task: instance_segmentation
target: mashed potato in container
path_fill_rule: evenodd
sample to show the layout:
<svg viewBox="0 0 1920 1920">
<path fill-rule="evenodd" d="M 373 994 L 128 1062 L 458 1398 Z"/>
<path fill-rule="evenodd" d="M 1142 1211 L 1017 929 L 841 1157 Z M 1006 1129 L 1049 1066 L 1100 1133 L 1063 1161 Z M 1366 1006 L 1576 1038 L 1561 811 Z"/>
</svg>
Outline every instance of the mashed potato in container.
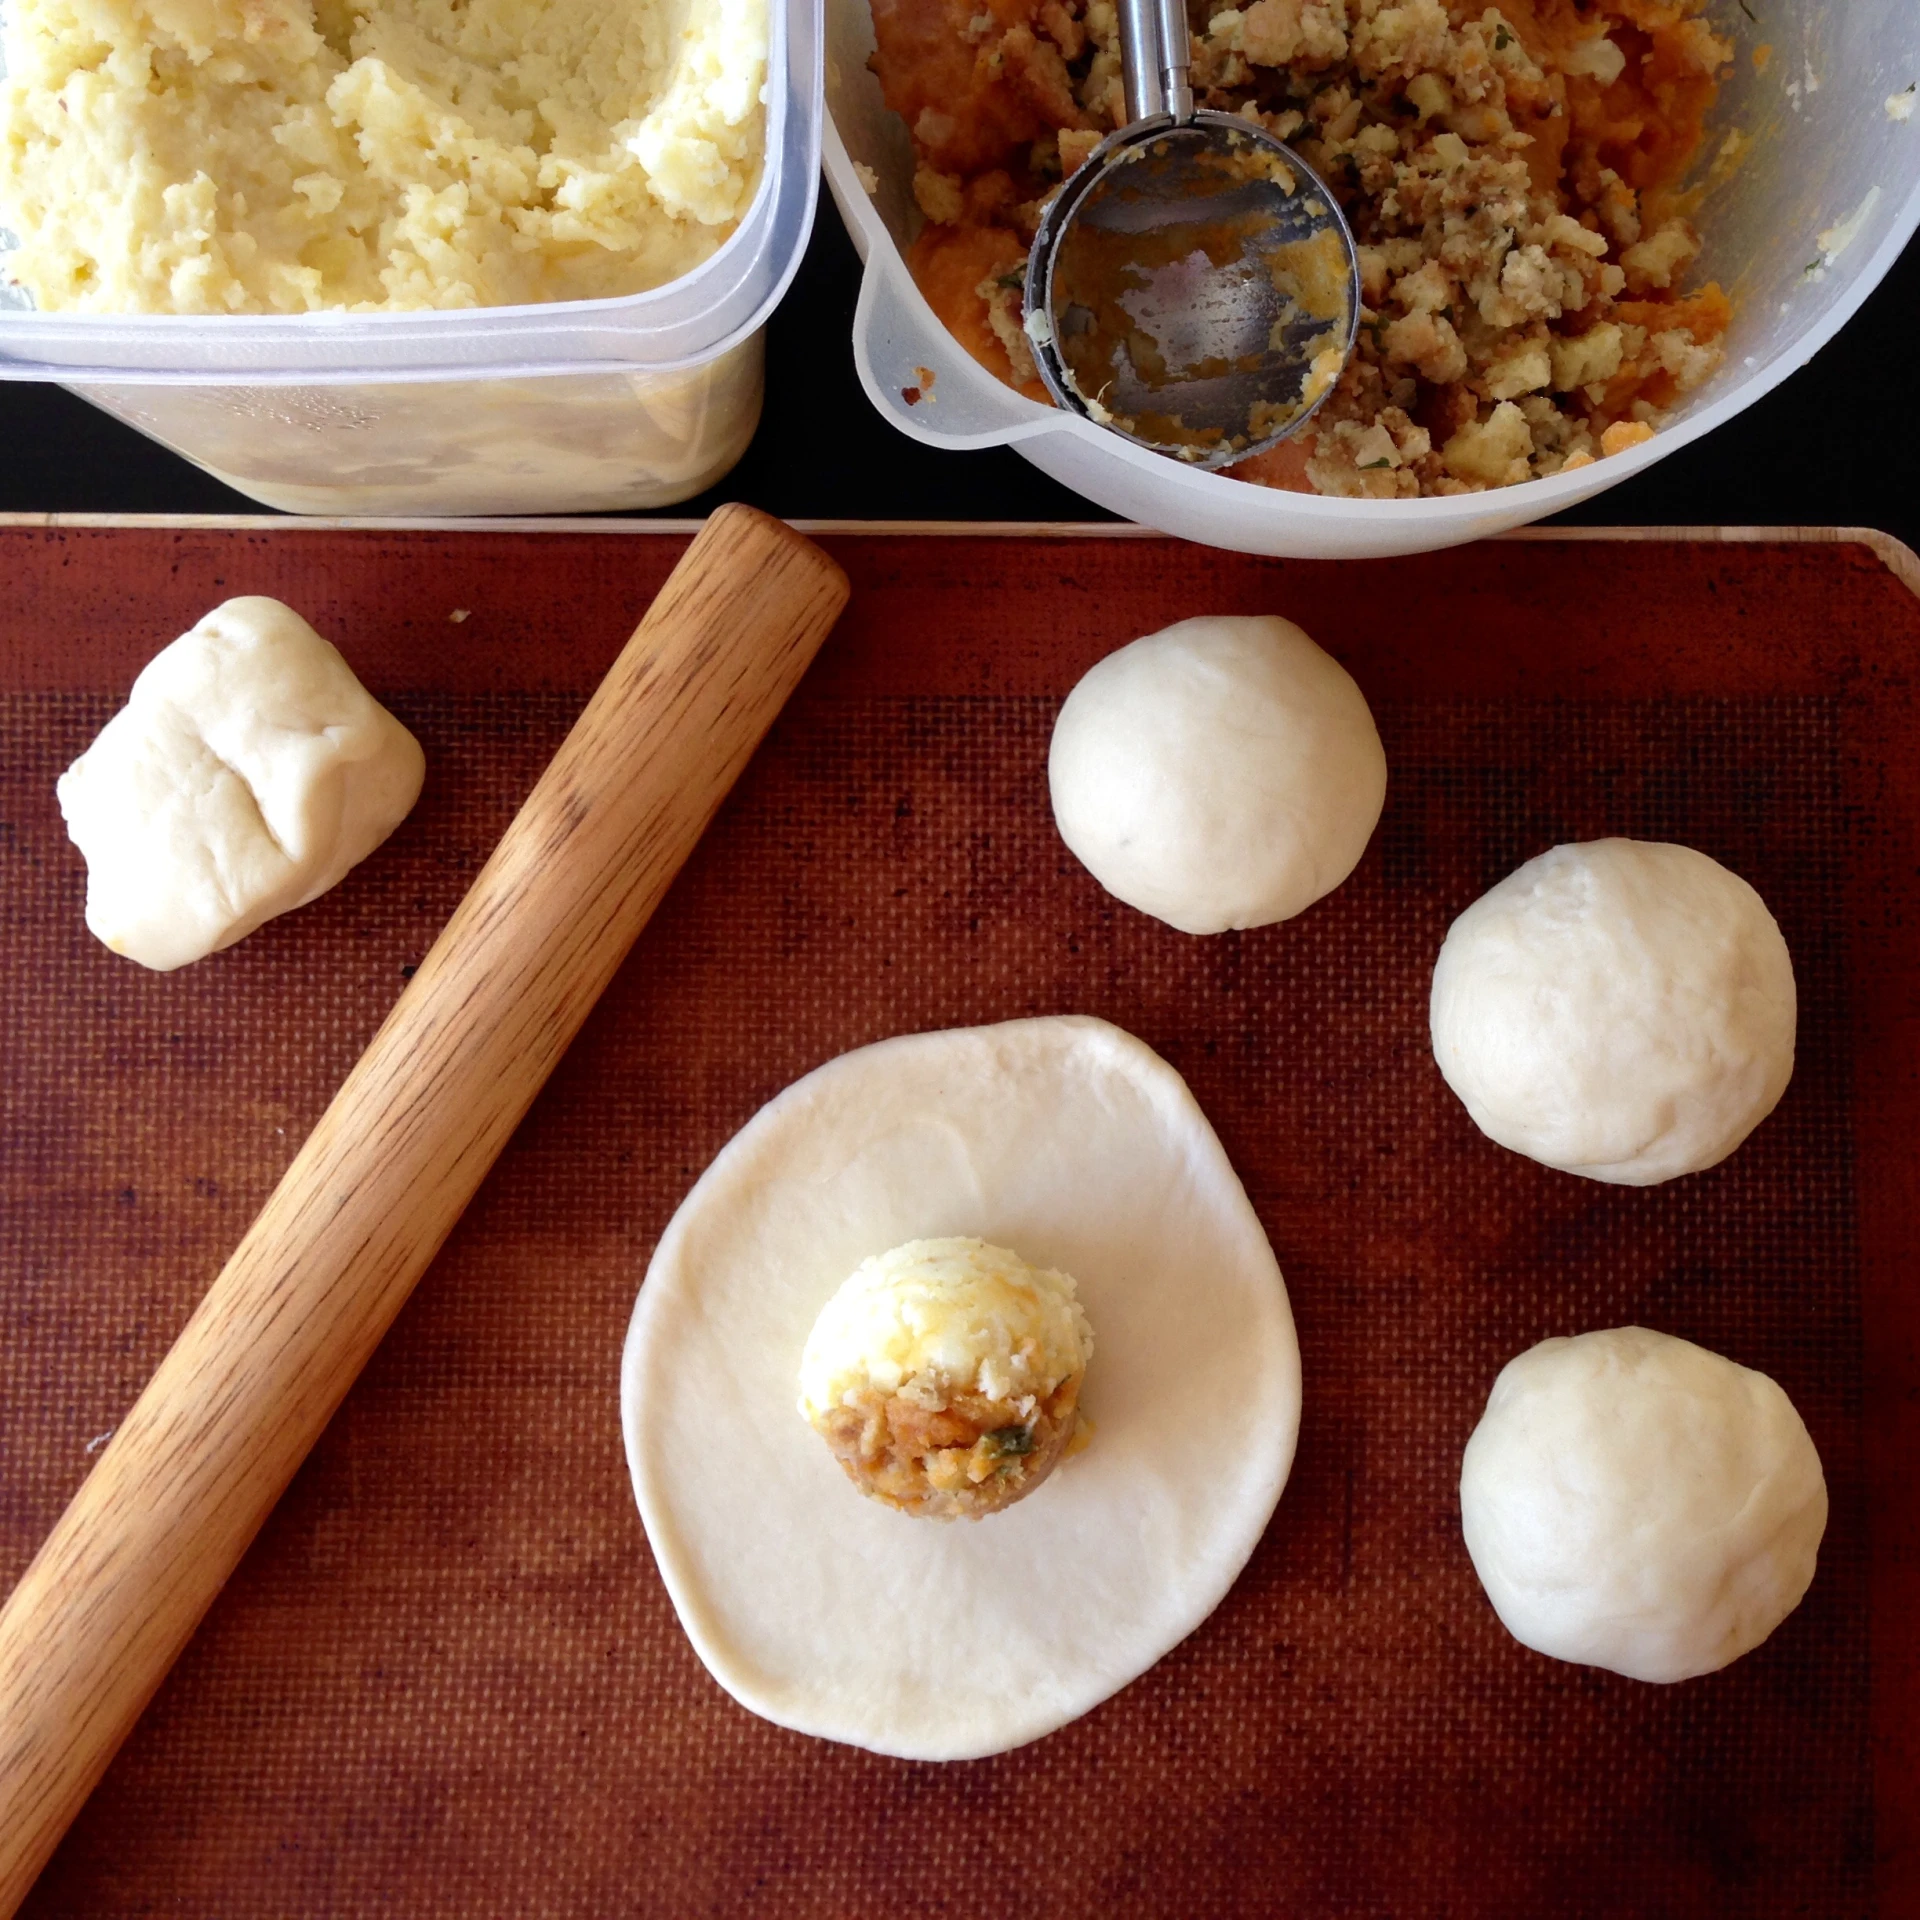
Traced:
<svg viewBox="0 0 1920 1920">
<path fill-rule="evenodd" d="M 9 76 L 0 86 L 0 240 L 0 358 L 10 376 L 58 381 L 258 500 L 290 511 L 340 514 L 565 513 L 667 506 L 708 488 L 743 454 L 758 421 L 764 382 L 763 326 L 799 264 L 813 215 L 821 132 L 817 0 L 550 0 L 441 0 L 0 0 Z"/>
<path fill-rule="evenodd" d="M 8 80 L 0 99 L 0 209 L 21 238 L 9 270 L 43 310 L 201 314 L 492 306 L 633 294 L 684 275 L 723 243 L 750 199 L 761 167 L 767 35 L 765 0 L 213 0 L 10 0 L 5 37 Z"/>
</svg>

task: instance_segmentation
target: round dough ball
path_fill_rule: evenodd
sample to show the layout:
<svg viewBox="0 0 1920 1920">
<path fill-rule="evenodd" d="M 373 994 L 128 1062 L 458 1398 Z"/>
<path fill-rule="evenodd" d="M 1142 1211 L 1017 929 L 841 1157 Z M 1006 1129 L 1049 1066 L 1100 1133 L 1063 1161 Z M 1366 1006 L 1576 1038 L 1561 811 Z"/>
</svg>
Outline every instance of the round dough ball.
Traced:
<svg viewBox="0 0 1920 1920">
<path fill-rule="evenodd" d="M 1064 702 L 1052 736 L 1048 775 L 1056 823 L 1069 848 L 1110 894 L 1182 931 L 1203 935 L 1291 918 L 1339 885 L 1356 866 L 1380 817 L 1386 789 L 1385 756 L 1364 696 L 1348 673 L 1292 622 L 1276 617 L 1212 616 L 1183 621 L 1125 646 L 1089 669 Z"/>
<path fill-rule="evenodd" d="M 1775 1381 L 1679 1338 L 1631 1326 L 1544 1341 L 1505 1366 L 1463 1458 L 1461 1518 L 1469 1555 L 1501 1622 L 1521 1643 L 1543 1654 L 1648 1681 L 1672 1682 L 1717 1670 L 1761 1643 L 1798 1604 L 1812 1580 L 1829 1507 L 1820 1461 L 1800 1416 Z"/>
<path fill-rule="evenodd" d="M 1778 1102 L 1792 1074 L 1797 998 L 1791 961 L 1779 928 L 1753 887 L 1703 854 L 1682 846 L 1616 838 L 1556 847 L 1525 864 L 1462 913 L 1447 933 L 1432 977 L 1431 1036 L 1439 1069 L 1482 1131 L 1501 1145 L 1560 1170 L 1615 1184 L 1647 1186 L 1712 1166 L 1729 1155 Z"/>
</svg>

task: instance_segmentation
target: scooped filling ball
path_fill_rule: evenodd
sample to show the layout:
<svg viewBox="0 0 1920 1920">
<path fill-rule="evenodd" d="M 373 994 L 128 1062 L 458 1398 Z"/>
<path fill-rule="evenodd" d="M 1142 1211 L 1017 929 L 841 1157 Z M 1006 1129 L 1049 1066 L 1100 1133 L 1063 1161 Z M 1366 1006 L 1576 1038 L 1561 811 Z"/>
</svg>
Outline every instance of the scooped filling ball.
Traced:
<svg viewBox="0 0 1920 1920">
<path fill-rule="evenodd" d="M 980 1518 L 1022 1499 L 1047 1477 L 1074 1439 L 1080 1390 L 1092 1348 L 1092 1333 L 1070 1275 L 1030 1266 L 1015 1253 L 971 1237 L 916 1240 L 865 1261 L 826 1303 L 808 1339 L 801 1364 L 801 1410 L 861 1491 L 909 1515 Z"/>
</svg>

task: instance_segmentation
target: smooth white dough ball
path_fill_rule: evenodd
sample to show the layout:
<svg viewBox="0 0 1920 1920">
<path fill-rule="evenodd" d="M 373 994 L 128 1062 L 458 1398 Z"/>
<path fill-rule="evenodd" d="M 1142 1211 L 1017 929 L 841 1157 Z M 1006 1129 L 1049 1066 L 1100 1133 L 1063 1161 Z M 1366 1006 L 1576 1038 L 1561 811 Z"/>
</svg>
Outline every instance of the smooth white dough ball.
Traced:
<svg viewBox="0 0 1920 1920">
<path fill-rule="evenodd" d="M 1203 935 L 1291 918 L 1340 884 L 1357 865 L 1383 809 L 1386 759 L 1366 700 L 1346 670 L 1290 621 L 1275 617 L 1210 616 L 1183 621 L 1119 649 L 1088 670 L 1062 706 L 1052 737 L 1048 775 L 1055 818 L 1065 843 L 1110 894 L 1184 932 Z"/>
<path fill-rule="evenodd" d="M 1614 839 L 1556 847 L 1525 864 L 1458 916 L 1445 938 L 1433 975 L 1430 1015 L 1433 1050 L 1440 1070 L 1482 1131 L 1501 1145 L 1557 1169 L 1616 1184 L 1649 1185 L 1712 1166 L 1729 1155 L 1776 1105 L 1792 1076 L 1797 999 L 1791 959 L 1776 922 L 1749 883 L 1687 846 Z"/>
<path fill-rule="evenodd" d="M 1543 1654 L 1653 1682 L 1672 1682 L 1717 1670 L 1763 1642 L 1800 1601 L 1812 1580 L 1829 1506 L 1819 1458 L 1798 1412 L 1775 1381 L 1686 1341 L 1642 1328 L 1629 1327 L 1542 1342 L 1509 1363 L 1497 1378 L 1484 1416 L 1465 1450 L 1461 1480 L 1462 1523 L 1470 1558 L 1500 1619 L 1517 1640 Z"/>
</svg>

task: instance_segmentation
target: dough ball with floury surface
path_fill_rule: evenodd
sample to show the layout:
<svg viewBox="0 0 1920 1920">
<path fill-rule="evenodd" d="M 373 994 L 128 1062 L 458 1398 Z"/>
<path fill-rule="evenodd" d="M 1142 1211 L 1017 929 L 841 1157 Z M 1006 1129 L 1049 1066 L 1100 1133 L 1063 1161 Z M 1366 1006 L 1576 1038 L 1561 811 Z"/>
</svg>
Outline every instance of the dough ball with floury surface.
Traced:
<svg viewBox="0 0 1920 1920">
<path fill-rule="evenodd" d="M 1529 861 L 1461 914 L 1447 934 L 1434 970 L 1430 1010 L 1432 1046 L 1440 1071 L 1483 1132 L 1500 1144 L 1550 1167 L 1615 1184 L 1650 1185 L 1713 1166 L 1732 1152 L 1780 1101 L 1793 1069 L 1798 1004 L 1791 960 L 1778 926 L 1753 886 L 1703 854 L 1684 846 L 1615 838 L 1556 847 Z"/>
<path fill-rule="evenodd" d="M 1653 1682 L 1674 1682 L 1718 1670 L 1763 1642 L 1797 1606 L 1812 1581 L 1829 1506 L 1820 1460 L 1801 1418 L 1776 1381 L 1684 1340 L 1635 1326 L 1543 1341 L 1505 1366 L 1463 1458 L 1460 1488 L 1463 1533 L 1476 1571 L 1502 1623 L 1521 1643 L 1543 1654 Z"/>
<path fill-rule="evenodd" d="M 1185 620 L 1121 648 L 1089 669 L 1069 695 L 1056 721 L 1048 762 L 1055 821 L 1066 844 L 1111 895 L 1184 932 L 1203 935 L 1290 919 L 1342 883 L 1361 859 L 1383 808 L 1387 775 L 1384 752 L 1364 695 L 1345 669 L 1290 621 L 1270 616 L 1209 616 Z"/>
</svg>

